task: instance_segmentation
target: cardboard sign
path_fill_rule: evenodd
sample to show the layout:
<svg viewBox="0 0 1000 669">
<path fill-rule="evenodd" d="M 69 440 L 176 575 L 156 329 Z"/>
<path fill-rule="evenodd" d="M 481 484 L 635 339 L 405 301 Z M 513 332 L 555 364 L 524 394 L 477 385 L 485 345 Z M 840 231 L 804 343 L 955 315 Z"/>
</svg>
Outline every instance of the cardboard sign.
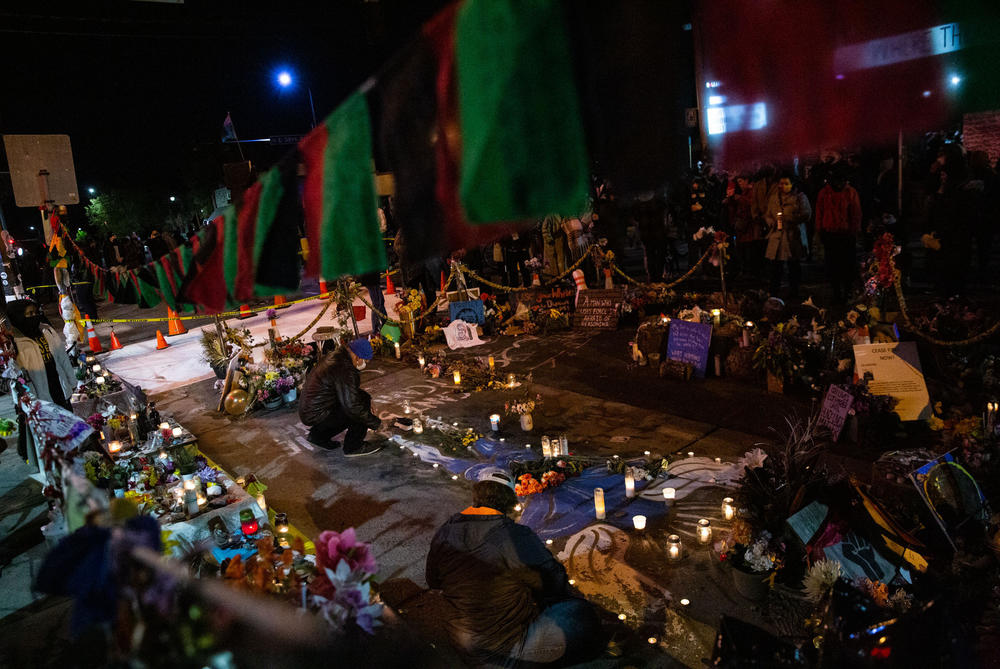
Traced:
<svg viewBox="0 0 1000 669">
<path fill-rule="evenodd" d="M 925 420 L 931 416 L 932 412 L 930 401 L 915 342 L 895 342 L 862 345 L 854 345 L 855 374 L 861 379 L 870 374 L 868 386 L 871 393 L 877 395 L 889 395 L 900 400 L 894 411 L 902 421 Z"/>
<path fill-rule="evenodd" d="M 818 425 L 829 429 L 834 440 L 838 440 L 844 424 L 853 404 L 853 395 L 836 385 L 831 385 L 828 389 L 818 417 Z"/>
<path fill-rule="evenodd" d="M 473 324 L 480 325 L 485 322 L 485 314 L 484 305 L 481 300 L 471 300 L 467 301 L 458 301 L 449 303 L 449 312 L 452 320 L 461 320 Z"/>
<path fill-rule="evenodd" d="M 571 289 L 560 286 L 532 289 L 517 294 L 518 303 L 523 304 L 530 309 L 555 309 L 565 314 L 571 313 L 573 309 L 573 304 L 576 293 L 575 289 Z"/>
<path fill-rule="evenodd" d="M 667 355 L 669 359 L 687 363 L 693 366 L 695 377 L 704 378 L 706 368 L 709 348 L 711 343 L 712 325 L 691 322 L 675 319 L 670 322 L 667 349 Z"/>
<path fill-rule="evenodd" d="M 624 297 L 624 289 L 593 289 L 579 292 L 573 320 L 574 327 L 583 328 L 606 329 L 613 330 L 617 328 L 620 313 Z"/>
</svg>

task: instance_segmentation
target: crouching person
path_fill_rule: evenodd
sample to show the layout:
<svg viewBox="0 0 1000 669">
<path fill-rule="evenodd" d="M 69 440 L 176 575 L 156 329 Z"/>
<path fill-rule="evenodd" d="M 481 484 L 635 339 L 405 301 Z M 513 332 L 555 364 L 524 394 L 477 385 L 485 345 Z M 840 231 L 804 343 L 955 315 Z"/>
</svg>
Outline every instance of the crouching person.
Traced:
<svg viewBox="0 0 1000 669">
<path fill-rule="evenodd" d="M 531 529 L 516 523 L 507 516 L 516 506 L 513 478 L 498 468 L 488 472 L 473 487 L 473 505 L 453 516 L 438 530 L 432 542 L 426 565 L 426 580 L 431 588 L 440 589 L 458 613 L 448 628 L 454 644 L 471 662 L 481 665 L 505 667 L 524 667 L 536 665 L 561 665 L 584 661 L 597 655 L 604 647 L 598 616 L 589 603 L 570 594 L 565 570 Z"/>
</svg>

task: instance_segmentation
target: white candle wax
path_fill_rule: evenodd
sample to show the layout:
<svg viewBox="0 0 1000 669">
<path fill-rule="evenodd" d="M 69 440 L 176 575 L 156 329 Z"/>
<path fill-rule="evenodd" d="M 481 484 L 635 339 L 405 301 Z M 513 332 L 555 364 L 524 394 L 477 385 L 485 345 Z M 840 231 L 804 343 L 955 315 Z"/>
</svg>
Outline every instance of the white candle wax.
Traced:
<svg viewBox="0 0 1000 669">
<path fill-rule="evenodd" d="M 492 414 L 489 418 L 492 431 L 498 431 L 499 429 L 500 418 L 499 414 Z"/>
<path fill-rule="evenodd" d="M 400 345 L 398 342 L 394 343 L 394 351 L 395 357 L 397 360 L 402 358 L 401 357 Z"/>
<path fill-rule="evenodd" d="M 644 530 L 646 526 L 647 517 L 643 515 L 636 515 L 632 517 L 634 528 L 637 530 Z"/>
<path fill-rule="evenodd" d="M 697 526 L 697 535 L 699 543 L 703 544 L 707 544 L 711 541 L 712 531 L 710 521 L 706 519 L 699 519 Z"/>
<path fill-rule="evenodd" d="M 635 495 L 635 484 L 634 477 L 630 469 L 627 469 L 625 476 L 625 490 L 626 498 L 633 498 Z"/>
<path fill-rule="evenodd" d="M 668 500 L 672 500 L 676 498 L 676 489 L 672 487 L 664 487 L 663 490 L 663 495 L 664 499 Z"/>
<path fill-rule="evenodd" d="M 734 499 L 729 497 L 723 498 L 721 509 L 724 520 L 732 520 L 735 515 L 735 509 L 733 505 Z"/>
</svg>

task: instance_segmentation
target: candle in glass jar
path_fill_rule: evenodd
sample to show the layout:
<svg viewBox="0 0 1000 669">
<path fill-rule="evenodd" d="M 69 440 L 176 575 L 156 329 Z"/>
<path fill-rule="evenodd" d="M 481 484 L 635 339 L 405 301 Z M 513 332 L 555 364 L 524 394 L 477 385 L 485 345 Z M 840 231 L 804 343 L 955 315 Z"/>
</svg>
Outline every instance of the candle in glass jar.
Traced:
<svg viewBox="0 0 1000 669">
<path fill-rule="evenodd" d="M 490 355 L 488 358 L 488 366 L 491 372 L 495 369 L 495 360 L 494 356 Z"/>
<path fill-rule="evenodd" d="M 666 487 L 662 489 L 664 500 L 672 500 L 676 498 L 676 489 L 672 487 Z"/>
<path fill-rule="evenodd" d="M 749 348 L 751 345 L 751 329 L 753 325 L 752 321 L 746 321 L 743 328 L 742 333 L 742 337 L 741 344 L 743 348 Z"/>
<path fill-rule="evenodd" d="M 721 321 L 721 309 L 716 308 L 711 310 L 711 314 L 713 319 L 713 325 L 719 326 Z"/>
<path fill-rule="evenodd" d="M 181 427 L 176 427 L 171 430 L 172 437 L 176 439 L 181 437 L 183 433 L 183 431 Z"/>
<path fill-rule="evenodd" d="M 95 377 L 95 383 L 99 384 L 97 385 L 102 385 L 106 383 L 106 378 L 102 375 Z"/>
<path fill-rule="evenodd" d="M 96 374 L 101 372 L 101 368 L 102 369 L 100 364 L 94 364 L 91 368 L 92 372 Z"/>
<path fill-rule="evenodd" d="M 735 515 L 735 509 L 733 505 L 734 501 L 732 497 L 727 497 L 723 499 L 721 507 L 722 515 L 725 520 L 732 520 Z"/>
<path fill-rule="evenodd" d="M 565 456 L 569 456 L 568 443 L 568 439 L 565 434 L 559 436 L 560 448 L 560 455 Z"/>
<path fill-rule="evenodd" d="M 459 370 L 455 370 L 453 376 L 455 386 L 456 385 L 460 385 L 461 383 L 461 374 Z"/>
<path fill-rule="evenodd" d="M 423 370 L 425 366 L 426 362 L 425 356 L 421 355 L 419 356 L 418 357 L 418 363 L 421 370 Z"/>
<path fill-rule="evenodd" d="M 490 420 L 491 430 L 495 432 L 499 430 L 500 418 L 499 414 L 493 413 L 495 414 L 490 415 L 489 420 Z"/>
<path fill-rule="evenodd" d="M 596 519 L 601 520 L 605 519 L 605 506 L 604 493 L 603 489 L 598 487 L 594 489 L 594 497 L 595 515 Z"/>
<path fill-rule="evenodd" d="M 551 442 L 549 436 L 541 436 L 541 442 L 542 454 L 544 458 L 548 458 L 552 457 Z"/>
<path fill-rule="evenodd" d="M 515 386 L 516 380 L 516 376 L 513 374 L 509 374 L 507 378 L 508 386 L 512 388 Z"/>
<path fill-rule="evenodd" d="M 122 443 L 116 439 L 112 441 L 108 442 L 108 448 L 109 452 L 113 454 L 121 451 L 122 447 Z"/>
<path fill-rule="evenodd" d="M 644 530 L 646 526 L 646 516 L 642 515 L 635 515 L 632 517 L 634 528 L 637 530 Z"/>
<path fill-rule="evenodd" d="M 708 519 L 700 519 L 697 524 L 697 535 L 699 543 L 704 544 L 708 544 L 711 540 L 712 534 L 712 530 L 710 522 Z"/>
<path fill-rule="evenodd" d="M 394 344 L 394 351 L 395 357 L 397 360 L 402 358 L 401 357 L 400 345 L 397 341 Z"/>
<path fill-rule="evenodd" d="M 625 492 L 626 498 L 633 498 L 635 495 L 635 484 L 634 477 L 630 468 L 627 468 L 625 475 Z"/>
<path fill-rule="evenodd" d="M 667 557 L 669 561 L 679 561 L 682 556 L 682 552 L 683 548 L 681 538 L 677 534 L 672 534 L 668 537 L 666 546 L 667 548 Z"/>
</svg>

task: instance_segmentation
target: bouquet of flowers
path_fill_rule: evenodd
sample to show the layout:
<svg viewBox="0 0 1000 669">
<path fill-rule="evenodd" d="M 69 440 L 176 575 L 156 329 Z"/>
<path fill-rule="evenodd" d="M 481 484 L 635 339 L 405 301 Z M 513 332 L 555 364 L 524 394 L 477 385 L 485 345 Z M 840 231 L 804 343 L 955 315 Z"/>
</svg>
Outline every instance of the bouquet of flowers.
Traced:
<svg viewBox="0 0 1000 669">
<path fill-rule="evenodd" d="M 753 354 L 753 368 L 771 373 L 783 381 L 789 381 L 802 366 L 804 362 L 803 357 L 795 337 L 799 326 L 793 320 L 775 325 Z"/>
<path fill-rule="evenodd" d="M 342 533 L 323 531 L 315 541 L 316 551 L 317 573 L 310 585 L 311 603 L 335 629 L 344 630 L 348 624 L 354 624 L 369 634 L 374 634 L 375 628 L 381 625 L 382 605 L 376 601 L 371 592 L 371 588 L 377 566 L 369 544 L 357 541 L 355 529 L 349 528 Z"/>
<path fill-rule="evenodd" d="M 505 402 L 505 413 L 508 415 L 522 415 L 532 413 L 542 402 L 542 398 L 540 394 L 536 394 L 534 398 L 530 397 L 530 394 L 526 394 L 522 399 L 515 401 L 511 401 Z"/>
<path fill-rule="evenodd" d="M 781 568 L 786 547 L 784 543 L 776 539 L 768 530 L 762 530 L 756 534 L 752 534 L 750 526 L 744 522 L 738 520 L 734 522 L 732 532 L 717 545 L 721 560 L 729 562 L 734 568 L 753 573 L 765 573 Z"/>
<path fill-rule="evenodd" d="M 540 272 L 543 266 L 542 260 L 537 257 L 532 257 L 524 262 L 524 265 L 527 270 L 535 273 Z"/>
<path fill-rule="evenodd" d="M 413 318 L 413 316 L 421 311 L 423 307 L 423 302 L 419 291 L 415 289 L 411 289 L 406 295 L 404 299 L 396 308 L 401 317 Z"/>
<path fill-rule="evenodd" d="M 893 287 L 895 281 L 892 258 L 901 252 L 901 248 L 894 243 L 894 239 L 891 233 L 886 232 L 875 241 L 871 255 L 866 263 L 864 284 L 866 294 L 873 297 L 878 297 Z"/>
</svg>

